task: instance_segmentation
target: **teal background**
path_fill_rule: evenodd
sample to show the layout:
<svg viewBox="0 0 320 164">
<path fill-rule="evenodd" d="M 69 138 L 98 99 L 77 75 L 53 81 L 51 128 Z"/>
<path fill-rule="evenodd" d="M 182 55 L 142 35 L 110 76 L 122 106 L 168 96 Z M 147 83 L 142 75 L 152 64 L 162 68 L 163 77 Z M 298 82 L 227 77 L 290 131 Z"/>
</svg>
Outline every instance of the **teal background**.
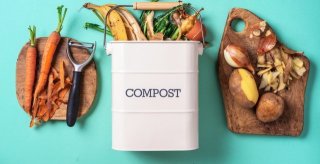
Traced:
<svg viewBox="0 0 320 164">
<path fill-rule="evenodd" d="M 254 1 L 250 0 L 186 0 L 198 8 L 205 7 L 203 14 L 204 20 L 209 32 L 207 39 L 212 46 L 206 49 L 204 55 L 200 57 L 200 79 L 199 83 L 200 121 L 200 150 L 185 152 L 119 152 L 111 149 L 111 94 L 110 57 L 105 56 L 102 46 L 102 35 L 94 31 L 87 31 L 82 28 L 85 21 L 98 22 L 97 18 L 90 12 L 80 7 L 87 1 L 81 0 L 74 1 L 68 0 L 41 1 L 37 0 L 7 0 L 0 3 L 0 45 L 0 103 L 0 164 L 13 163 L 98 163 L 137 164 L 142 163 L 155 164 L 188 163 L 249 164 L 258 164 L 276 163 L 287 164 L 304 163 L 313 164 L 320 163 L 320 139 L 319 82 L 319 72 L 317 62 L 319 58 L 320 1 L 312 0 L 299 1 L 295 0 L 258 0 Z M 303 50 L 311 61 L 311 70 L 306 94 L 305 113 L 305 124 L 302 136 L 296 137 L 263 136 L 234 134 L 227 129 L 224 110 L 216 72 L 217 55 L 228 12 L 234 7 L 242 7 L 250 10 L 268 21 L 277 33 L 281 41 L 296 50 Z M 68 128 L 64 122 L 49 122 L 38 128 L 31 129 L 28 127 L 30 119 L 23 111 L 17 102 L 15 90 L 15 65 L 18 54 L 21 48 L 28 40 L 27 26 L 35 24 L 38 28 L 38 36 L 46 36 L 55 29 L 57 20 L 56 6 L 63 4 L 69 8 L 62 35 L 83 41 L 98 41 L 99 45 L 95 57 L 99 78 L 99 87 L 95 103 L 90 113 L 78 122 L 74 128 Z M 134 2 L 133 0 L 119 0 L 112 3 L 126 4 Z M 94 3 L 101 4 L 113 1 L 91 0 Z"/>
</svg>

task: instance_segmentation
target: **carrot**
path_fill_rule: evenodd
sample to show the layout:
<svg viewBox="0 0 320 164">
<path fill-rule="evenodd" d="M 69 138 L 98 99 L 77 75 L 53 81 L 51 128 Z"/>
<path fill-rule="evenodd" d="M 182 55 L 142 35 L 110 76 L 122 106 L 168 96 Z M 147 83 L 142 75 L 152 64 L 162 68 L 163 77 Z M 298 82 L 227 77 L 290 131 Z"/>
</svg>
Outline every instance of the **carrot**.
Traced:
<svg viewBox="0 0 320 164">
<path fill-rule="evenodd" d="M 37 51 L 35 46 L 36 44 L 36 27 L 34 26 L 29 26 L 28 31 L 29 29 L 30 37 L 30 42 L 29 46 L 27 50 L 26 57 L 26 66 L 25 73 L 26 77 L 25 78 L 24 97 L 24 102 L 23 106 L 26 112 L 30 114 L 32 99 L 33 90 L 34 86 L 36 70 L 36 65 Z"/>
<path fill-rule="evenodd" d="M 61 38 L 60 33 L 61 32 L 63 23 L 67 11 L 66 7 L 63 11 L 63 5 L 57 8 L 58 12 L 58 25 L 56 30 L 51 33 L 47 40 L 44 50 L 40 67 L 40 72 L 36 87 L 35 88 L 33 100 L 34 104 L 39 95 L 39 94 L 44 88 L 46 86 L 49 73 L 51 66 L 52 61 L 56 50 Z M 33 108 L 33 109 L 36 114 L 38 109 Z M 33 117 L 31 121 L 33 121 L 34 117 Z"/>
<path fill-rule="evenodd" d="M 34 95 L 34 98 L 37 98 L 38 95 L 41 90 L 43 90 L 47 82 L 48 75 L 51 67 L 51 63 L 56 50 L 61 38 L 60 33 L 62 29 L 62 25 L 67 11 L 67 9 L 65 9 L 63 14 L 62 15 L 63 6 L 60 6 L 57 8 L 58 12 L 59 20 L 57 29 L 53 32 L 51 34 L 48 38 L 45 46 L 43 55 L 40 68 L 40 73 L 38 81 L 36 87 Z"/>
</svg>

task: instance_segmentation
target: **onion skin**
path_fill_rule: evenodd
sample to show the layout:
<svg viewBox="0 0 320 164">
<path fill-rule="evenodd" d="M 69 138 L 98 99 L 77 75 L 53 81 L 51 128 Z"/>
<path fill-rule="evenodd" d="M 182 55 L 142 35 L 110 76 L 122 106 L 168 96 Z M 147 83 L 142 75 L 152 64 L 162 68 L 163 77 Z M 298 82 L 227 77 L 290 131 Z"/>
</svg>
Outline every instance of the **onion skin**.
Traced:
<svg viewBox="0 0 320 164">
<path fill-rule="evenodd" d="M 254 67 L 253 67 L 247 54 L 247 51 L 245 50 L 241 47 L 231 44 L 227 46 L 224 51 L 224 56 L 227 63 L 231 66 L 235 68 L 246 68 L 254 74 Z"/>
<path fill-rule="evenodd" d="M 258 46 L 257 53 L 258 55 L 262 55 L 271 50 L 276 46 L 277 42 L 277 38 L 275 34 L 273 33 L 268 36 L 261 38 L 261 39 Z"/>
<path fill-rule="evenodd" d="M 194 25 L 190 31 L 186 34 L 186 37 L 190 40 L 197 41 L 201 41 L 201 42 L 203 41 L 205 36 L 206 36 L 206 27 L 198 20 L 197 19 Z M 203 34 L 202 34 L 201 30 L 201 26 L 202 26 Z"/>
</svg>

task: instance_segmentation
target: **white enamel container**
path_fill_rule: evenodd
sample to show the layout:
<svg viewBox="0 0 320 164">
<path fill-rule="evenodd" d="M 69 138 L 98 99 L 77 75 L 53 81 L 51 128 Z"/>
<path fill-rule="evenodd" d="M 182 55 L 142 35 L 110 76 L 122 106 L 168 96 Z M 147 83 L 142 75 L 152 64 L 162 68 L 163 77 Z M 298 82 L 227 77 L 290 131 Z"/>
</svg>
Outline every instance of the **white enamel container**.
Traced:
<svg viewBox="0 0 320 164">
<path fill-rule="evenodd" d="M 112 148 L 116 150 L 131 151 L 164 151 L 193 150 L 198 148 L 198 55 L 202 54 L 203 48 L 201 42 L 187 41 L 147 41 L 143 42 L 131 41 L 116 41 L 107 43 L 106 50 L 108 54 L 112 54 Z"/>
</svg>

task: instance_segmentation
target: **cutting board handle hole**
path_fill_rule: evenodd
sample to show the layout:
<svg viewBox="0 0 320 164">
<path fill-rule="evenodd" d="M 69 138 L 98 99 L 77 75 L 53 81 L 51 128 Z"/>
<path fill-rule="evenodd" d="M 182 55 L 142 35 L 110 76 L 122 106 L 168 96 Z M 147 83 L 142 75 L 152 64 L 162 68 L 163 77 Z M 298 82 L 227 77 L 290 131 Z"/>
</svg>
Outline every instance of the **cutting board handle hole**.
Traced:
<svg viewBox="0 0 320 164">
<path fill-rule="evenodd" d="M 233 20 L 232 18 L 230 25 L 232 30 L 236 32 L 240 32 L 244 31 L 244 30 L 246 26 L 246 24 L 244 20 L 240 18 L 234 18 Z"/>
</svg>

